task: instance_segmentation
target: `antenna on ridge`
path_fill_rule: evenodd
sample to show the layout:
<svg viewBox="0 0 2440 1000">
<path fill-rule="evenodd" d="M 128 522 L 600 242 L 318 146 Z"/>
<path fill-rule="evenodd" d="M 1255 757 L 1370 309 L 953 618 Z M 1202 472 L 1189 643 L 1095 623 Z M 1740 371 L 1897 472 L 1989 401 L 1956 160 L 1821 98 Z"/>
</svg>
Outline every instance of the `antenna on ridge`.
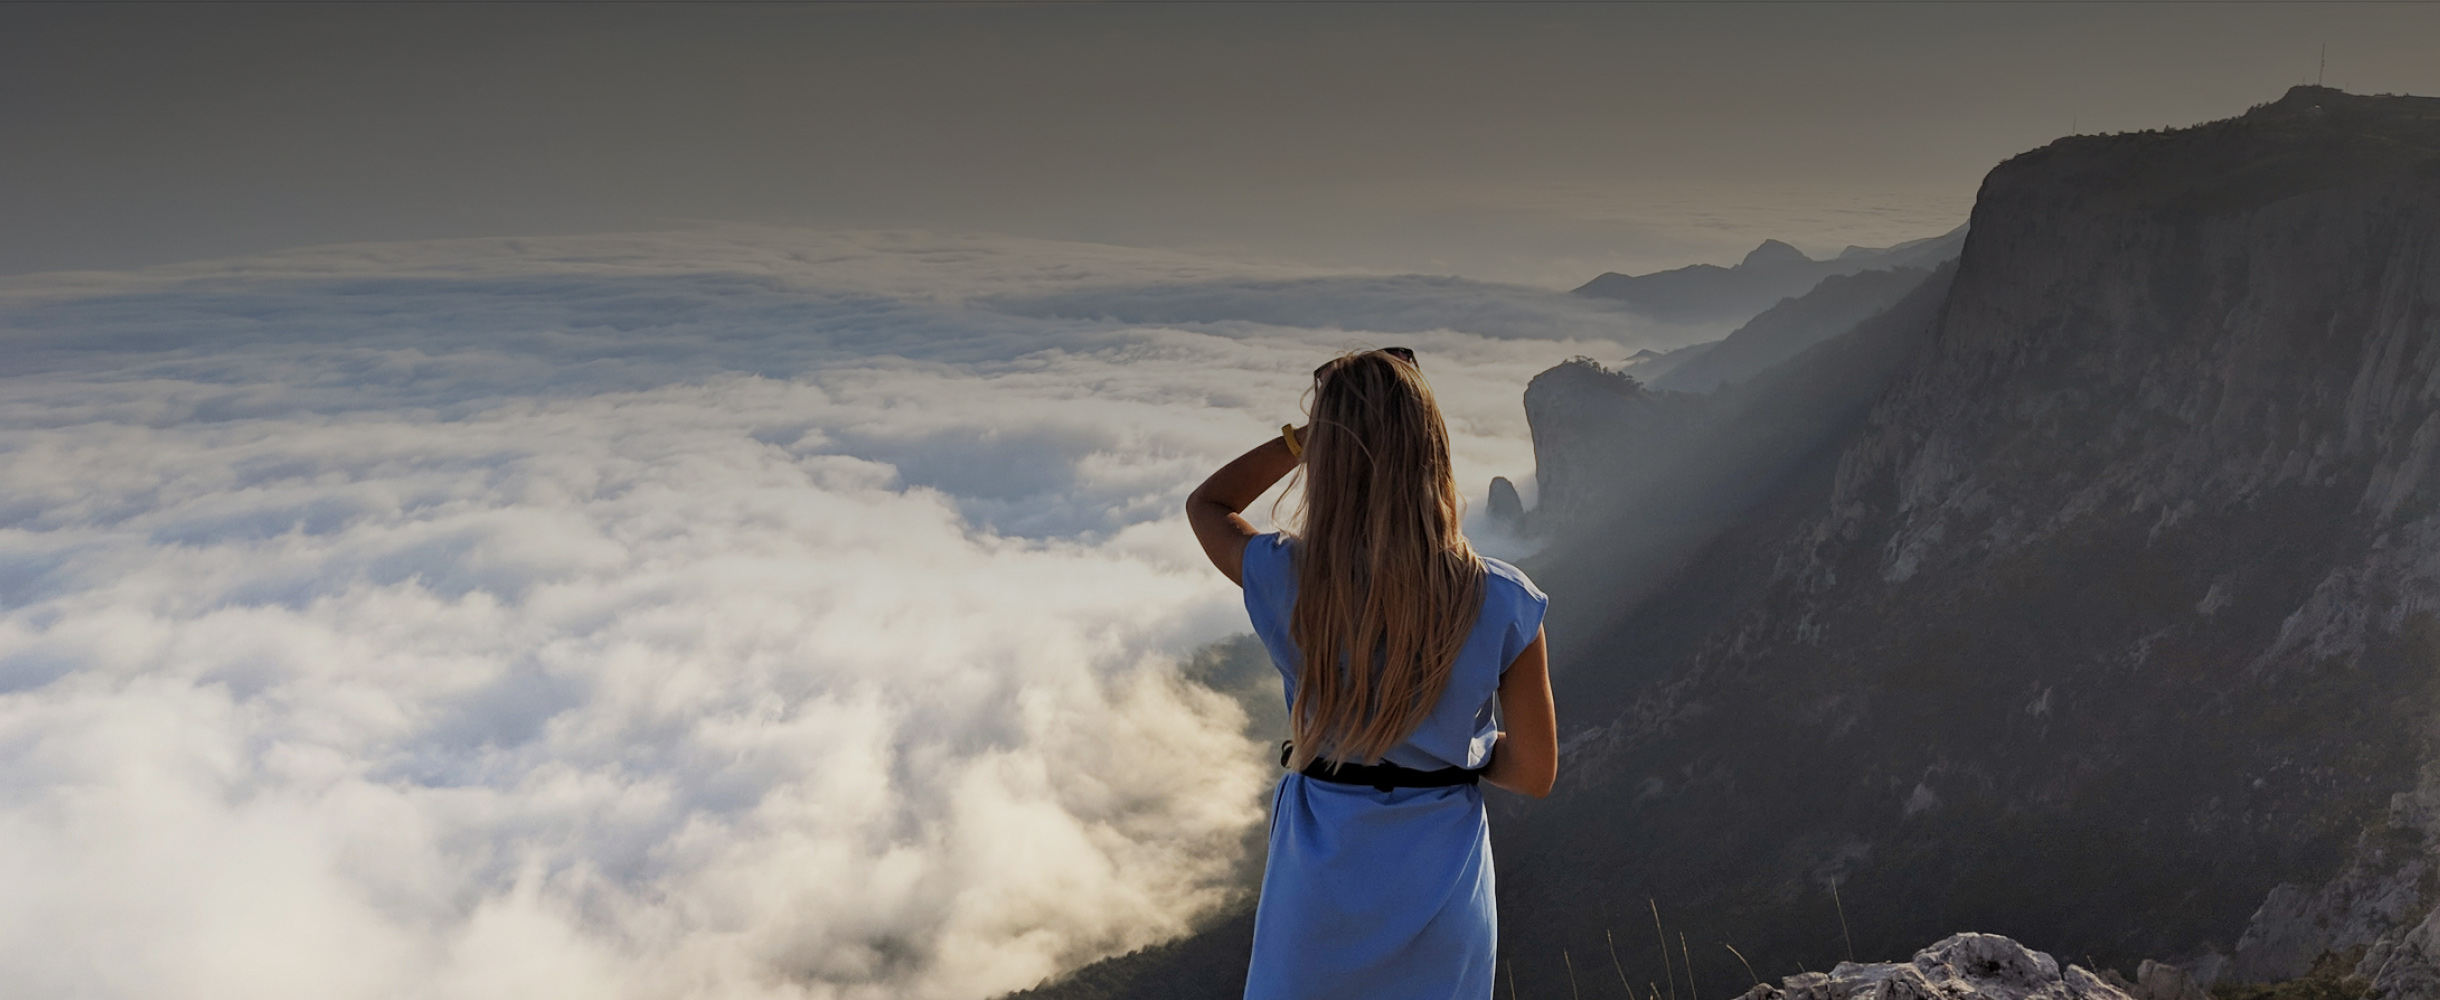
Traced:
<svg viewBox="0 0 2440 1000">
<path fill-rule="evenodd" d="M 2319 63 L 2317 67 L 2316 86 L 2322 86 L 2326 71 L 2327 45 L 2325 41 L 2321 44 Z"/>
</svg>

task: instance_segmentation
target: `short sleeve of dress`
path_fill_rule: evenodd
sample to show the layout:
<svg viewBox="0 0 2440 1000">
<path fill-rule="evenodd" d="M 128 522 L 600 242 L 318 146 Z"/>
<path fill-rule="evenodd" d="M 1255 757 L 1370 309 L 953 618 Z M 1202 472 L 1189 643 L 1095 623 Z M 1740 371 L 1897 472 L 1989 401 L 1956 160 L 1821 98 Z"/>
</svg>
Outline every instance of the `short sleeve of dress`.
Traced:
<svg viewBox="0 0 2440 1000">
<path fill-rule="evenodd" d="M 1256 534 L 1248 539 L 1242 556 L 1240 577 L 1245 607 L 1255 631 L 1262 636 L 1285 635 L 1294 600 L 1293 560 L 1287 539 L 1279 532 Z"/>
<path fill-rule="evenodd" d="M 1486 558 L 1486 618 L 1504 624 L 1499 656 L 1499 670 L 1503 673 L 1538 635 L 1550 600 L 1521 570 L 1500 560 Z"/>
</svg>

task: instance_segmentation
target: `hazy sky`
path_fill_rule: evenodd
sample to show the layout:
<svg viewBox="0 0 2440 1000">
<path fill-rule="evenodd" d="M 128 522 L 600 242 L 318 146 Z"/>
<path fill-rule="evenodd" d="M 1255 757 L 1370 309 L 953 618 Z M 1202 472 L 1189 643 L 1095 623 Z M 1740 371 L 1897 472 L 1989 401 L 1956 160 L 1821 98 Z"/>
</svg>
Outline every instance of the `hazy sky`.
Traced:
<svg viewBox="0 0 2440 1000">
<path fill-rule="evenodd" d="M 1979 177 L 1996 161 L 2070 131 L 2146 129 L 2233 115 L 2311 77 L 2326 42 L 2330 84 L 2356 91 L 2440 94 L 2440 4 L 1416 4 L 406 5 L 6 5 L 0 21 L 0 273 L 132 265 L 330 241 L 600 231 L 699 219 L 818 225 L 894 225 L 1226 251 L 1315 262 L 1571 285 L 1601 270 L 1732 259 L 1763 236 L 1783 236 L 1813 252 L 1934 234 L 1961 221 Z"/>
</svg>

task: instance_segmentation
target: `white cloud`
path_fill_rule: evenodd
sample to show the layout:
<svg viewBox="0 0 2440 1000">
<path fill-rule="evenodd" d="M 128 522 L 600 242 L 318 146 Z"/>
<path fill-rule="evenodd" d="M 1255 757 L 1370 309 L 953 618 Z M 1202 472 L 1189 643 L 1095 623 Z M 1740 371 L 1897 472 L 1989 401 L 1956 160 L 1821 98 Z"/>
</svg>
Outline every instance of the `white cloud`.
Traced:
<svg viewBox="0 0 2440 1000">
<path fill-rule="evenodd" d="M 979 997 L 1178 932 L 1220 904 L 1268 775 L 1245 750 L 1234 704 L 1174 679 L 1176 656 L 1243 627 L 1233 591 L 1203 564 L 1175 510 L 1199 476 L 1294 416 L 1305 373 L 1331 349 L 1369 342 L 1362 307 L 1336 304 L 1328 331 L 1245 318 L 1207 290 L 1310 276 L 1293 268 L 1118 248 L 979 238 L 724 228 L 668 234 L 326 248 L 127 274 L 54 274 L 0 283 L 0 885 L 0 979 L 29 994 L 141 997 Z M 1451 414 L 1467 485 L 1531 472 L 1517 392 L 1532 372 L 1577 351 L 1619 356 L 1639 345 L 1624 328 L 1605 341 L 1439 330 L 1389 301 L 1381 325 L 1421 351 Z M 1059 319 L 1004 304 L 1101 293 L 1138 303 L 1180 283 L 1204 289 L 1194 323 Z M 1565 301 L 1493 309 L 1558 316 Z"/>
</svg>

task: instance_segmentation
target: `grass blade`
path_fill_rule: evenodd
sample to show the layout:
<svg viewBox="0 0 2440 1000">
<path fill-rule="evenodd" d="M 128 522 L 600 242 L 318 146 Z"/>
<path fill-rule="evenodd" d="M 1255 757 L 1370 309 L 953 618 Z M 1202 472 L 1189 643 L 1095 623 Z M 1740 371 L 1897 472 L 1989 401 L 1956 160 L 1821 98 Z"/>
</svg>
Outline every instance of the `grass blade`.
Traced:
<svg viewBox="0 0 2440 1000">
<path fill-rule="evenodd" d="M 1669 1000 L 1676 1000 L 1674 976 L 1667 953 L 1666 936 L 1658 910 L 1656 900 L 1648 898 L 1648 904 L 1654 917 L 1656 932 L 1664 962 L 1665 977 L 1669 983 Z"/>
<path fill-rule="evenodd" d="M 1681 931 L 1681 957 L 1683 967 L 1687 969 L 1689 982 L 1689 992 L 1691 1000 L 1699 1000 L 1699 993 L 1692 973 L 1690 953 L 1687 947 L 1685 935 Z"/>
<path fill-rule="evenodd" d="M 1743 955 L 1731 945 L 1725 942 L 1721 942 L 1740 962 L 1758 987 L 1763 984 L 1758 975 L 1754 972 L 1753 968 Z"/>
</svg>

